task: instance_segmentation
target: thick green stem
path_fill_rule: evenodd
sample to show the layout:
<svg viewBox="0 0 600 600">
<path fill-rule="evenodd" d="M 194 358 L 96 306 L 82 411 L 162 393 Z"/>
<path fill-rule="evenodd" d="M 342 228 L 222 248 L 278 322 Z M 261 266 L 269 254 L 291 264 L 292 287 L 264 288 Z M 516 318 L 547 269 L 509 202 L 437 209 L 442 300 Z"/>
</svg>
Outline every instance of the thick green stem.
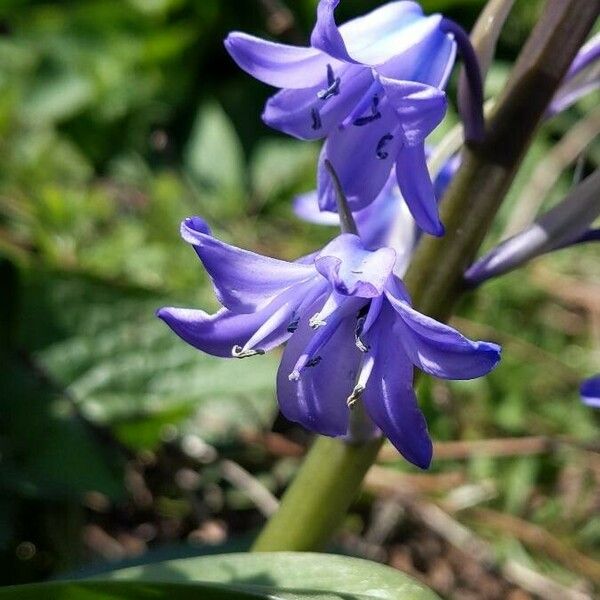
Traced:
<svg viewBox="0 0 600 600">
<path fill-rule="evenodd" d="M 442 217 L 448 233 L 442 238 L 427 238 L 423 240 L 407 274 L 406 282 L 418 310 L 441 319 L 447 319 L 462 291 L 462 274 L 477 251 L 512 181 L 518 165 L 557 87 L 600 12 L 600 0 L 549 0 L 544 11 L 521 54 L 510 79 L 487 126 L 485 139 L 480 145 L 466 149 L 463 164 L 446 195 Z M 279 511 L 271 518 L 252 549 L 262 551 L 289 550 L 314 550 L 323 546 L 341 523 L 349 506 L 359 489 L 363 476 L 374 461 L 381 442 L 377 441 L 359 445 L 349 445 L 335 439 L 319 438 L 312 447 L 296 477 L 284 496 Z"/>
<path fill-rule="evenodd" d="M 326 544 L 339 525 L 355 497 L 364 476 L 374 461 L 382 443 L 380 439 L 363 444 L 348 444 L 338 439 L 318 437 L 312 447 L 296 477 L 286 492 L 279 510 L 268 522 L 253 547 L 253 551 L 270 551 L 287 550 L 300 551 L 319 550 Z"/>
</svg>

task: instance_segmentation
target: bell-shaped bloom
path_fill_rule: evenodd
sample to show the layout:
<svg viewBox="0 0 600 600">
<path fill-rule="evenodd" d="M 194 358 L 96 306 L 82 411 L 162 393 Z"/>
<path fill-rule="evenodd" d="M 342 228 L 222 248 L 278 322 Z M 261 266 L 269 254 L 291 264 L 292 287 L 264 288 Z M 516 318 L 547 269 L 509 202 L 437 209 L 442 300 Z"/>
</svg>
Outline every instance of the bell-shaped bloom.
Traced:
<svg viewBox="0 0 600 600">
<path fill-rule="evenodd" d="M 517 234 L 503 241 L 474 263 L 465 273 L 465 279 L 472 285 L 477 285 L 490 278 L 499 276 L 525 264 L 537 256 L 573 245 L 600 240 L 600 230 L 592 228 L 592 224 L 600 215 L 600 204 L 598 200 L 600 189 L 600 171 L 596 171 L 572 189 L 564 199 L 540 217 L 532 224 Z"/>
<path fill-rule="evenodd" d="M 425 16 L 418 3 L 408 0 L 390 2 L 363 16 L 337 26 L 334 19 L 334 10 L 340 0 L 320 0 L 310 47 L 289 46 L 259 39 L 243 33 L 232 32 L 225 41 L 226 48 L 240 67 L 263 82 L 283 89 L 268 100 L 263 116 L 267 125 L 302 139 L 326 138 L 321 154 L 317 182 L 321 209 L 335 211 L 335 191 L 324 165 L 326 159 L 333 165 L 352 210 L 361 210 L 373 201 L 383 188 L 394 165 L 398 183 L 407 204 L 420 227 L 429 234 L 440 235 L 444 232 L 438 214 L 434 189 L 426 167 L 424 140 L 442 120 L 446 109 L 446 99 L 443 91 L 455 60 L 457 41 L 456 32 L 448 32 L 446 20 L 440 15 Z"/>
<path fill-rule="evenodd" d="M 584 96 L 600 88 L 600 33 L 596 33 L 579 51 L 565 76 L 550 105 L 547 116 L 552 116 L 568 108 Z"/>
<path fill-rule="evenodd" d="M 210 277 L 223 308 L 211 316 L 198 309 L 164 308 L 157 313 L 182 339 L 200 350 L 217 356 L 242 358 L 262 354 L 287 341 L 277 378 L 277 396 L 281 410 L 286 417 L 312 431 L 329 436 L 347 436 L 353 402 L 362 402 L 370 419 L 408 460 L 424 469 L 431 463 L 432 447 L 424 417 L 418 407 L 412 383 L 414 366 L 434 376 L 449 379 L 470 379 L 484 375 L 496 366 L 500 356 L 500 347 L 492 343 L 471 341 L 452 328 L 414 310 L 402 281 L 394 273 L 397 253 L 391 248 L 367 249 L 357 235 L 346 233 L 337 237 L 308 262 L 288 262 L 258 255 L 221 242 L 211 235 L 204 221 L 194 216 L 182 224 L 182 237 L 192 244 Z"/>
<path fill-rule="evenodd" d="M 583 382 L 580 388 L 580 393 L 583 403 L 594 408 L 600 408 L 600 374 L 588 379 Z"/>
</svg>

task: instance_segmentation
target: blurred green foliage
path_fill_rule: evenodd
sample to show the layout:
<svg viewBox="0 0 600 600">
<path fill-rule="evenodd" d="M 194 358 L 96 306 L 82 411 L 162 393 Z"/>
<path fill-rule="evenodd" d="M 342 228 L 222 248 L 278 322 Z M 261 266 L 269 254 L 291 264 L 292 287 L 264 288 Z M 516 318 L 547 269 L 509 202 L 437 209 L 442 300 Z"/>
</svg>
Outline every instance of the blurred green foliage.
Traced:
<svg viewBox="0 0 600 600">
<path fill-rule="evenodd" d="M 123 467 L 130 455 L 156 450 L 167 441 L 195 439 L 222 449 L 237 445 L 243 432 L 268 430 L 276 414 L 273 389 L 277 355 L 249 361 L 223 361 L 203 356 L 184 345 L 154 317 L 155 309 L 165 304 L 198 306 L 210 310 L 216 306 L 210 286 L 191 250 L 178 237 L 179 222 L 189 214 L 202 214 L 225 240 L 286 259 L 314 250 L 334 232 L 293 219 L 290 200 L 295 193 L 313 188 L 317 145 L 293 141 L 268 130 L 258 118 L 269 89 L 238 71 L 224 52 L 221 39 L 233 28 L 294 42 L 306 39 L 314 17 L 315 0 L 295 1 L 292 12 L 272 13 L 272 3 L 258 1 L 108 0 L 45 2 L 10 0 L 0 6 L 0 280 L 2 304 L 0 338 L 0 549 L 9 565 L 19 563 L 14 551 L 19 541 L 40 535 L 42 521 L 69 513 L 92 490 L 117 501 L 124 496 Z M 591 318 L 582 306 L 570 305 L 539 282 L 535 265 L 486 286 L 462 302 L 459 324 L 470 336 L 497 340 L 505 346 L 502 365 L 486 379 L 449 384 L 425 379 L 419 393 L 435 440 L 530 435 L 569 436 L 581 441 L 598 439 L 598 419 L 577 400 L 577 381 L 596 367 L 590 352 Z M 551 527 L 587 551 L 600 545 L 600 523 L 583 510 L 567 517 L 564 499 L 553 494 L 565 468 L 582 460 L 569 450 L 550 456 L 512 459 L 472 458 L 466 466 L 473 481 L 495 480 L 499 492 L 491 505 Z M 555 143 L 595 102 L 589 99 L 543 128 L 526 161 L 487 245 L 500 236 L 535 168 Z M 489 96 L 497 93 L 542 4 L 537 1 L 518 3 L 500 42 L 499 59 L 490 74 Z M 585 246 L 537 261 L 557 280 L 599 283 L 598 249 Z M 79 553 L 60 562 L 60 545 L 44 536 L 50 562 L 3 575 L 4 582 L 33 579 L 80 560 Z M 446 10 L 468 28 L 484 3 L 480 0 L 425 0 L 426 10 Z M 349 0 L 340 7 L 341 20 L 379 3 Z M 571 173 L 566 172 L 546 202 L 556 201 L 569 188 Z M 76 547 L 70 525 L 63 524 L 57 534 Z M 587 155 L 587 169 L 597 166 L 600 153 L 596 145 Z M 434 461 L 434 472 L 454 466 Z M 533 495 L 545 498 L 532 507 Z M 457 121 L 451 110 L 447 123 Z"/>
</svg>

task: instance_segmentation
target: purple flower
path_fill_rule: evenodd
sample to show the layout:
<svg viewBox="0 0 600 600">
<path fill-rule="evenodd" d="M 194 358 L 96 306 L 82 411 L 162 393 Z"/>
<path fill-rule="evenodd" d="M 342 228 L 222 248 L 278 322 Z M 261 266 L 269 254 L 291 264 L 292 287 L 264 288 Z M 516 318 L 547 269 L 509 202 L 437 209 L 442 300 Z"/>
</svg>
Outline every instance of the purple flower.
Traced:
<svg viewBox="0 0 600 600">
<path fill-rule="evenodd" d="M 400 278 L 404 276 L 419 236 L 419 230 L 407 206 L 402 197 L 396 182 L 393 172 L 385 186 L 375 200 L 365 208 L 353 214 L 359 235 L 365 247 L 370 250 L 374 250 L 384 247 L 392 247 L 396 253 L 396 261 L 394 267 L 394 274 Z M 338 214 L 330 211 L 323 211 L 319 208 L 317 191 L 313 191 L 297 196 L 294 200 L 294 213 L 303 220 L 317 224 L 339 226 L 340 222 Z"/>
<path fill-rule="evenodd" d="M 478 285 L 490 278 L 499 276 L 514 269 L 543 254 L 577 244 L 600 241 L 600 230 L 591 228 L 592 223 L 600 216 L 600 204 L 597 199 L 600 188 L 600 171 L 595 171 L 578 185 L 560 202 L 540 217 L 532 224 L 517 234 L 503 241 L 474 263 L 465 273 L 465 279 L 472 286 Z"/>
<path fill-rule="evenodd" d="M 212 315 L 194 309 L 164 308 L 157 313 L 181 338 L 198 349 L 217 356 L 242 358 L 262 354 L 287 341 L 277 379 L 277 395 L 280 408 L 286 417 L 312 431 L 331 436 L 346 436 L 349 432 L 351 405 L 357 401 L 362 403 L 373 423 L 387 436 L 406 459 L 424 469 L 431 463 L 432 447 L 424 417 L 418 407 L 412 383 L 414 365 L 434 376 L 449 379 L 469 379 L 484 375 L 497 365 L 501 350 L 496 344 L 470 341 L 455 330 L 414 310 L 402 281 L 394 273 L 397 253 L 390 247 L 369 251 L 356 234 L 341 234 L 307 262 L 288 262 L 262 256 L 221 242 L 211 235 L 205 222 L 200 217 L 191 217 L 182 224 L 182 237 L 191 243 L 210 276 L 223 309 Z"/>
<path fill-rule="evenodd" d="M 424 143 L 426 137 L 442 120 L 446 109 L 445 86 L 455 59 L 457 42 L 462 46 L 468 38 L 458 35 L 458 26 L 449 27 L 441 15 L 424 16 L 418 3 L 406 0 L 388 3 L 362 17 L 354 19 L 338 27 L 333 14 L 339 0 L 320 0 L 310 47 L 296 47 L 266 41 L 238 32 L 230 33 L 225 42 L 226 48 L 240 67 L 263 82 L 283 89 L 268 100 L 263 116 L 268 125 L 302 139 L 327 138 L 321 153 L 318 175 L 319 202 L 322 209 L 335 211 L 335 191 L 324 165 L 325 160 L 329 160 L 337 172 L 351 209 L 356 212 L 371 203 L 383 188 L 394 165 L 399 186 L 406 201 L 419 226 L 428 233 L 441 236 L 443 228 L 439 218 L 434 190 L 426 167 Z"/>
<path fill-rule="evenodd" d="M 600 408 L 600 374 L 599 374 L 584 381 L 580 388 L 580 393 L 583 403 L 594 408 Z"/>
<path fill-rule="evenodd" d="M 600 88 L 600 32 L 589 40 L 578 52 L 554 97 L 548 110 L 547 117 L 552 116 L 568 108 L 584 96 Z"/>
<path fill-rule="evenodd" d="M 387 246 L 392 247 L 396 252 L 397 256 L 394 274 L 399 277 L 403 277 L 421 233 L 397 185 L 394 168 L 390 176 L 384 187 L 373 202 L 366 207 L 353 213 L 359 234 L 366 248 L 373 250 Z M 295 214 L 302 220 L 321 225 L 339 226 L 340 221 L 337 213 L 319 209 L 318 192 L 314 190 L 295 197 L 293 208 Z M 434 181 L 436 197 L 441 199 L 460 165 L 460 156 L 456 154 L 448 160 Z"/>
</svg>

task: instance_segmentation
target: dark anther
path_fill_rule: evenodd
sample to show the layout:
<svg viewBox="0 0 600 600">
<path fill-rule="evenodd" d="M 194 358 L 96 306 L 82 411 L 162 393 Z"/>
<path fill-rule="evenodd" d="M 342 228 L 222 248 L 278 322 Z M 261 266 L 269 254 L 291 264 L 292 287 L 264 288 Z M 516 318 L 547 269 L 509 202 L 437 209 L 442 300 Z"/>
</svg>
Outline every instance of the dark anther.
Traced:
<svg viewBox="0 0 600 600">
<path fill-rule="evenodd" d="M 320 90 L 317 94 L 318 99 L 323 101 L 327 100 L 333 96 L 339 94 L 340 90 L 340 81 L 341 81 L 339 77 L 335 77 L 333 69 L 330 64 L 327 64 L 327 83 L 328 87 L 324 90 Z"/>
<path fill-rule="evenodd" d="M 373 96 L 371 111 L 371 115 L 360 117 L 354 120 L 353 124 L 357 126 L 363 126 L 376 120 L 381 118 L 381 114 L 378 110 L 379 99 L 377 95 Z"/>
<path fill-rule="evenodd" d="M 377 145 L 376 152 L 376 157 L 382 160 L 388 158 L 389 154 L 385 149 L 388 142 L 392 140 L 394 136 L 388 133 L 381 137 Z"/>
<path fill-rule="evenodd" d="M 299 318 L 296 318 L 291 321 L 287 327 L 287 332 L 292 333 L 293 333 L 298 329 L 299 323 Z"/>
<path fill-rule="evenodd" d="M 313 130 L 317 130 L 321 128 L 322 126 L 321 118 L 319 113 L 317 109 L 313 108 L 311 110 L 312 124 L 312 126 L 311 124 Z"/>
<path fill-rule="evenodd" d="M 305 365 L 306 368 L 313 367 L 317 365 L 321 362 L 322 358 L 321 356 L 317 356 L 313 358 L 309 359 Z"/>
</svg>

